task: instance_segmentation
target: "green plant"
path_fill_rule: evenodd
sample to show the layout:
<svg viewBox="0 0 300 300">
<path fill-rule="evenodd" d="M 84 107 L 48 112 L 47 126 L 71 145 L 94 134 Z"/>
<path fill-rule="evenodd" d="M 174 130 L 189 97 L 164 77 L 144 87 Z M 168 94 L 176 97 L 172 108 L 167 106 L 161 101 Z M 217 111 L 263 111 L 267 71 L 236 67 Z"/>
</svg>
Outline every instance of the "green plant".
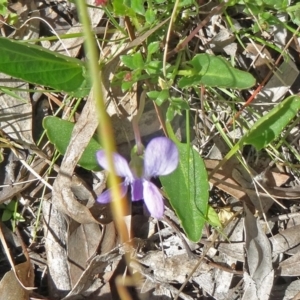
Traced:
<svg viewBox="0 0 300 300">
<path fill-rule="evenodd" d="M 299 3 L 291 3 L 287 0 L 282 1 L 280 0 L 258 0 L 254 1 L 244 0 L 231 0 L 228 2 L 228 6 L 233 6 L 240 7 L 246 15 L 255 17 L 255 21 L 252 26 L 253 34 L 263 30 L 269 31 L 270 25 L 276 24 L 280 24 L 284 25 L 283 21 L 280 21 L 277 15 L 281 13 L 288 13 L 291 20 L 294 24 L 299 25 L 300 8 Z"/>
<path fill-rule="evenodd" d="M 1 0 L 0 3 L 0 15 L 5 16 L 7 13 L 7 4 L 8 4 L 7 0 Z"/>
<path fill-rule="evenodd" d="M 3 222 L 10 220 L 11 220 L 13 229 L 14 232 L 15 230 L 16 224 L 19 222 L 24 222 L 25 220 L 22 215 L 18 212 L 17 211 L 18 206 L 18 202 L 14 200 L 12 200 L 7 204 L 0 204 L 0 210 L 2 210 L 2 214 L 1 219 Z"/>
<path fill-rule="evenodd" d="M 72 131 L 74 127 L 74 123 L 52 116 L 50 116 L 43 119 L 43 126 L 46 132 L 48 138 L 51 143 L 55 145 L 56 149 L 58 150 L 60 154 L 64 155 L 65 153 L 71 138 Z M 96 171 L 100 170 L 100 169 L 97 163 L 95 154 L 98 150 L 102 148 L 96 138 L 92 138 L 89 143 L 82 155 L 78 163 L 79 165 L 88 170 L 92 170 Z"/>
<path fill-rule="evenodd" d="M 182 1 L 174 8 L 175 1 L 149 0 L 145 6 L 142 1 L 130 0 L 114 0 L 102 8 L 119 31 L 125 32 L 114 19 L 123 15 L 130 19 L 138 39 L 142 36 L 143 40 L 123 50 L 109 60 L 98 65 L 96 52 L 89 66 L 80 60 L 56 53 L 31 44 L 0 37 L 0 71 L 14 77 L 20 78 L 28 82 L 49 87 L 56 91 L 69 94 L 78 98 L 88 95 L 92 86 L 91 80 L 99 80 L 99 67 L 102 71 L 114 59 L 119 59 L 121 64 L 114 77 L 112 84 L 120 86 L 125 93 L 135 84 L 142 83 L 150 100 L 158 106 L 167 105 L 166 119 L 168 126 L 176 114 L 189 113 L 191 108 L 186 95 L 190 93 L 198 95 L 200 88 L 205 87 L 215 95 L 220 96 L 216 91 L 233 95 L 240 90 L 249 88 L 255 85 L 255 78 L 249 73 L 234 67 L 230 58 L 203 53 L 192 55 L 185 49 L 179 52 L 177 56 L 167 61 L 163 53 L 166 34 L 169 24 L 160 22 L 168 19 L 170 15 L 178 16 L 172 21 L 175 28 L 183 29 L 185 18 L 180 18 L 186 14 L 196 14 L 199 8 L 193 0 Z M 219 224 L 208 206 L 208 178 L 203 160 L 190 144 L 190 139 L 184 144 L 178 142 L 172 134 L 172 128 L 169 128 L 169 134 L 177 145 L 180 157 L 179 167 L 170 175 L 160 178 L 163 188 L 187 235 L 193 241 L 199 241 L 205 222 Z M 233 155 L 245 145 L 250 144 L 259 150 L 265 148 L 276 139 L 299 110 L 299 97 L 291 96 L 258 120 L 241 140 L 233 146 L 226 159 Z M 296 25 L 299 17 L 299 4 L 287 5 L 287 1 L 265 0 L 247 1 L 233 0 L 226 3 L 227 6 L 240 6 L 246 15 L 256 16 L 258 21 L 252 27 L 252 33 L 263 29 L 267 30 L 271 24 L 278 23 L 277 12 L 287 12 Z M 48 117 L 42 122 L 49 140 L 62 155 L 66 154 L 74 124 L 55 117 Z M 104 141 L 101 146 L 96 138 L 92 138 L 79 161 L 79 165 L 89 170 L 100 170 L 95 157 L 96 151 L 107 146 L 114 137 L 106 137 L 104 132 L 101 137 Z M 97 92 L 95 98 L 102 103 L 101 88 L 96 84 Z M 8 207 L 3 215 L 7 217 L 12 210 Z M 0 9 L 7 5 L 5 1 L 0 3 Z M 99 114 L 105 111 L 104 106 L 99 108 Z M 112 152 L 114 147 L 108 146 L 108 152 Z M 95 65 L 94 75 L 89 75 Z M 157 24 L 162 25 L 151 31 Z M 1 138 L 2 145 L 7 142 Z M 100 120 L 105 119 L 105 113 Z M 15 213 L 14 218 L 20 218 Z M 180 190 L 177 186 L 180 181 Z M 186 127 L 190 127 L 189 121 Z"/>
<path fill-rule="evenodd" d="M 4 23 L 12 26 L 16 24 L 18 20 L 19 16 L 15 13 L 11 12 L 8 8 L 8 1 L 6 0 L 0 0 L 0 15 L 1 19 L 0 28 L 3 24 Z"/>
<path fill-rule="evenodd" d="M 91 86 L 86 67 L 86 65 L 78 59 L 65 56 L 32 44 L 27 44 L 7 38 L 0 37 L 0 54 L 1 58 L 0 67 L 0 71 L 14 77 L 22 79 L 25 81 L 50 87 L 58 91 L 63 91 L 71 94 L 77 97 L 81 97 L 85 96 L 89 93 Z"/>
</svg>

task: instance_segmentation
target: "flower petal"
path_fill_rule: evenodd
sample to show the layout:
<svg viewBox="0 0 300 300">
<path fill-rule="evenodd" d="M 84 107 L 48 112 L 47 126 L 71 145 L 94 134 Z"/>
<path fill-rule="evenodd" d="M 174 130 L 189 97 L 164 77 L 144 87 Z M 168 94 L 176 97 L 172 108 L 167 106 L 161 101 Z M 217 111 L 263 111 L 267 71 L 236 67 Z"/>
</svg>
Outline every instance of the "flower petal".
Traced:
<svg viewBox="0 0 300 300">
<path fill-rule="evenodd" d="M 131 188 L 132 197 L 132 201 L 137 201 L 143 199 L 143 180 L 141 179 L 135 179 L 132 184 L 131 186 L 132 190 Z"/>
<path fill-rule="evenodd" d="M 111 202 L 112 198 L 111 191 L 111 189 L 107 189 L 106 191 L 101 194 L 97 197 L 97 202 L 101 204 L 106 204 L 110 202 Z M 119 185 L 121 190 L 121 196 L 123 197 L 127 194 L 128 188 L 128 184 L 127 184 L 124 182 Z"/>
<path fill-rule="evenodd" d="M 118 176 L 123 177 L 129 178 L 129 181 L 133 181 L 134 178 L 132 173 L 129 167 L 129 165 L 125 158 L 124 158 L 120 155 L 117 153 L 113 153 L 113 161 L 116 173 Z M 110 171 L 108 167 L 108 164 L 106 154 L 104 150 L 99 150 L 101 151 L 97 151 L 96 156 L 98 162 L 100 166 L 106 170 Z"/>
<path fill-rule="evenodd" d="M 148 210 L 150 213 L 152 217 L 159 219 L 163 216 L 164 210 L 164 205 L 163 198 L 158 188 L 152 183 L 150 181 L 144 180 L 143 183 L 143 187 L 144 187 L 143 191 L 144 201 L 146 205 Z"/>
<path fill-rule="evenodd" d="M 109 189 L 105 191 L 98 196 L 96 201 L 101 204 L 106 204 L 110 202 L 111 200 L 111 190 Z"/>
<path fill-rule="evenodd" d="M 178 165 L 179 155 L 178 150 L 175 144 L 169 139 L 165 137 L 158 137 L 153 139 L 152 139 L 146 148 L 144 156 L 144 170 L 145 178 L 149 179 L 157 176 L 170 174 L 172 172 L 176 169 Z"/>
</svg>

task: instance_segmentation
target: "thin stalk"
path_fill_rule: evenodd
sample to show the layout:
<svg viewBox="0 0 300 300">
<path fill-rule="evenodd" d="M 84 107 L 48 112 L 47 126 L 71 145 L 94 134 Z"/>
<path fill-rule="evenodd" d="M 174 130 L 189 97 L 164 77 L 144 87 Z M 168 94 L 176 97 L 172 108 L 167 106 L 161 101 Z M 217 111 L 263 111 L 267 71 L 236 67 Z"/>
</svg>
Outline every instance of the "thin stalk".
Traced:
<svg viewBox="0 0 300 300">
<path fill-rule="evenodd" d="M 91 28 L 91 24 L 88 15 L 86 3 L 85 1 L 76 0 L 77 6 L 80 16 L 80 20 L 83 26 L 83 30 L 85 38 L 85 48 L 89 56 L 89 60 L 88 60 L 90 76 L 93 82 L 93 96 L 95 100 L 99 123 L 99 132 L 103 147 L 105 151 L 110 172 L 109 181 L 111 188 L 113 202 L 112 200 L 113 217 L 122 243 L 128 241 L 129 237 L 126 227 L 123 221 L 123 217 L 128 209 L 126 205 L 127 201 L 123 201 L 119 185 L 119 181 L 116 175 L 112 153 L 115 152 L 115 146 L 113 130 L 109 116 L 106 112 L 105 101 L 103 97 L 103 92 L 101 80 L 101 70 L 98 63 L 98 54 L 96 48 L 96 43 Z"/>
</svg>

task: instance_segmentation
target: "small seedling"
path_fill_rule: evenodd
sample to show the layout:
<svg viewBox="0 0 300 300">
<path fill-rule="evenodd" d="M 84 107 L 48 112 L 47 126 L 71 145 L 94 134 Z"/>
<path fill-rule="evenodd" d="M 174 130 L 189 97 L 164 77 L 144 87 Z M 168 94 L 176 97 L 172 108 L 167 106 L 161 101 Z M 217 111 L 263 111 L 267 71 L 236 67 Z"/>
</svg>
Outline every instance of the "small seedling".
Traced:
<svg viewBox="0 0 300 300">
<path fill-rule="evenodd" d="M 18 212 L 17 213 L 18 203 L 16 200 L 12 200 L 7 204 L 1 204 L 0 206 L 0 210 L 4 210 L 3 211 L 1 219 L 3 222 L 11 220 L 12 224 L 13 231 L 15 231 L 16 226 L 18 222 L 24 222 L 25 220 L 22 215 Z"/>
</svg>

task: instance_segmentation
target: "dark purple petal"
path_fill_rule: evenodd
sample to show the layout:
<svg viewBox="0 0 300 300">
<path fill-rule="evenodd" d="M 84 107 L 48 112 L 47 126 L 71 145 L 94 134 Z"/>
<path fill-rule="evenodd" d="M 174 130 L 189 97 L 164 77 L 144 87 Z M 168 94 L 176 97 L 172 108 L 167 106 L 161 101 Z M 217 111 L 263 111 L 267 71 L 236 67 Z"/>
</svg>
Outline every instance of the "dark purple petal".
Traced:
<svg viewBox="0 0 300 300">
<path fill-rule="evenodd" d="M 97 202 L 102 204 L 106 204 L 110 202 L 111 202 L 112 199 L 111 190 L 112 189 L 108 189 L 97 197 Z M 122 198 L 123 197 L 127 194 L 128 188 L 128 184 L 127 184 L 124 182 L 120 184 L 121 194 Z"/>
<path fill-rule="evenodd" d="M 146 205 L 149 212 L 150 212 L 151 216 L 158 219 L 162 218 L 164 211 L 164 205 L 163 198 L 158 188 L 152 183 L 150 181 L 144 180 L 143 183 L 143 187 L 144 187 L 143 191 L 144 201 Z"/>
<path fill-rule="evenodd" d="M 132 189 L 131 188 L 132 197 L 132 201 L 137 201 L 143 199 L 143 180 L 141 179 L 135 179 L 131 185 Z"/>
<path fill-rule="evenodd" d="M 178 164 L 179 156 L 178 150 L 175 144 L 169 139 L 165 137 L 158 137 L 153 139 L 152 139 L 146 148 L 144 156 L 144 170 L 145 178 L 149 179 L 153 177 L 170 174 L 172 172 L 176 169 Z"/>
<path fill-rule="evenodd" d="M 129 165 L 125 158 L 124 158 L 120 155 L 117 153 L 113 153 L 113 161 L 116 173 L 118 176 L 127 178 L 131 181 L 133 181 L 133 175 L 129 167 Z M 106 170 L 110 171 L 108 167 L 108 161 L 107 163 L 106 153 L 103 151 L 105 150 L 101 150 L 96 153 L 96 157 L 98 162 L 100 166 Z"/>
</svg>

